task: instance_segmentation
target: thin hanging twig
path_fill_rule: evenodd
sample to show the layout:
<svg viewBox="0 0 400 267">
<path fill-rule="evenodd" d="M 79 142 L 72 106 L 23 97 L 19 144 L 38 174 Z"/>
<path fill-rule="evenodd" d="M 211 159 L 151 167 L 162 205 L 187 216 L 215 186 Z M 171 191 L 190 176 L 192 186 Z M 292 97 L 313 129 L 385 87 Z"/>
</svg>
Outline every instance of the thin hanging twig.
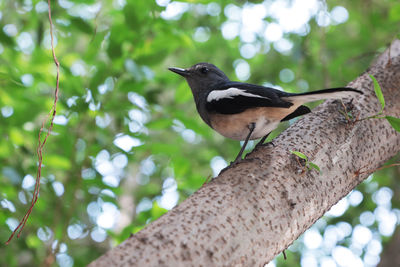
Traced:
<svg viewBox="0 0 400 267">
<path fill-rule="evenodd" d="M 38 148 L 37 146 L 38 165 L 36 181 L 32 199 L 31 204 L 28 210 L 22 219 L 19 224 L 13 232 L 6 243 L 7 245 L 11 241 L 16 233 L 18 233 L 17 235 L 18 239 L 37 201 L 39 195 L 41 174 L 43 155 L 42 156 L 44 146 L 48 138 L 51 133 L 54 123 L 54 119 L 56 114 L 56 107 L 58 100 L 59 86 L 59 82 L 60 64 L 57 59 L 54 48 L 53 25 L 51 15 L 51 7 L 50 0 L 48 0 L 48 12 L 50 25 L 51 45 L 53 59 L 57 69 L 56 82 L 56 86 L 53 105 L 47 117 L 43 120 L 42 125 L 39 131 L 38 136 Z M 43 132 L 45 123 L 48 121 L 49 116 L 51 116 L 50 121 L 50 125 L 46 134 L 43 141 L 41 141 L 41 137 Z"/>
</svg>

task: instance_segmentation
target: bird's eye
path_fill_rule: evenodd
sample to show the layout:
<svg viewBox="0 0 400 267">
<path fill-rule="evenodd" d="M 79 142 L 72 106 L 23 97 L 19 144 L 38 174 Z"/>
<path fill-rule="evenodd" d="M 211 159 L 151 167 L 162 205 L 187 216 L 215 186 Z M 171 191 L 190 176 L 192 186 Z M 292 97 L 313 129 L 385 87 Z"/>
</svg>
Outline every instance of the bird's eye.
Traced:
<svg viewBox="0 0 400 267">
<path fill-rule="evenodd" d="M 208 73 L 209 69 L 206 67 L 201 67 L 200 70 L 200 72 L 204 74 Z"/>
</svg>

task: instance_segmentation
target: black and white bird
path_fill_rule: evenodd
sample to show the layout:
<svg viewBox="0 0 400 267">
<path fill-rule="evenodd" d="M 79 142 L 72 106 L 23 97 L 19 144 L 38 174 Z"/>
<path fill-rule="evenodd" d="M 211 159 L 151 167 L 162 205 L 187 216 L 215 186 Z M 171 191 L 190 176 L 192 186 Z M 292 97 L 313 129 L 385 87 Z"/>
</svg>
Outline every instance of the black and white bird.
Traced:
<svg viewBox="0 0 400 267">
<path fill-rule="evenodd" d="M 196 104 L 197 110 L 203 120 L 213 129 L 222 135 L 235 140 L 245 141 L 238 155 L 233 163 L 237 163 L 241 160 L 242 154 L 249 140 L 262 138 L 257 146 L 263 145 L 266 138 L 270 132 L 277 128 L 280 122 L 288 120 L 312 111 L 302 104 L 323 99 L 338 99 L 355 97 L 363 92 L 349 87 L 326 89 L 298 94 L 285 92 L 272 88 L 246 83 L 232 81 L 219 69 L 215 65 L 208 63 L 198 63 L 187 69 L 177 68 L 169 68 L 169 70 L 183 76 L 189 84 Z"/>
</svg>

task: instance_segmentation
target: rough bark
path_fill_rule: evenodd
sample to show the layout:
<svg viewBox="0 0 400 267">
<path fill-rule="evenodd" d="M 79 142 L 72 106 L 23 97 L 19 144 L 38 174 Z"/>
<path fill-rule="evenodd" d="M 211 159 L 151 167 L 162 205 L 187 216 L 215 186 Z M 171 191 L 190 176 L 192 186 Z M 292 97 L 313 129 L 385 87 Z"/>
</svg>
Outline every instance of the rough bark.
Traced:
<svg viewBox="0 0 400 267">
<path fill-rule="evenodd" d="M 90 266 L 261 266 L 270 261 L 295 240 L 331 207 L 385 162 L 400 150 L 400 135 L 393 130 L 385 119 L 368 119 L 352 123 L 347 120 L 340 111 L 343 107 L 340 101 L 326 101 L 295 123 L 274 140 L 275 146 L 264 147 L 248 155 L 247 160 L 228 170 L 211 181 L 178 206 L 89 265 Z M 345 104 L 350 112 L 360 119 L 376 114 L 380 109 L 380 105 L 374 93 L 372 81 L 367 74 L 375 75 L 381 86 L 386 100 L 385 114 L 400 117 L 400 41 L 394 41 L 389 52 L 383 53 L 369 69 L 348 85 L 363 91 L 364 95 Z M 321 168 L 321 173 L 314 170 L 302 172 L 304 168 L 290 150 L 300 151 Z"/>
</svg>

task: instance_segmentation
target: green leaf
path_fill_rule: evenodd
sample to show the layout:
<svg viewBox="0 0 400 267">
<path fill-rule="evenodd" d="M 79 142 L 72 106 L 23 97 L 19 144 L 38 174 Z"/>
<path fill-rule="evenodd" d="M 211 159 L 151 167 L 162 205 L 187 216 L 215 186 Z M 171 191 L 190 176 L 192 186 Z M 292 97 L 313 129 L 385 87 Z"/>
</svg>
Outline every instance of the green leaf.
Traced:
<svg viewBox="0 0 400 267">
<path fill-rule="evenodd" d="M 321 171 L 318 165 L 314 164 L 316 163 L 309 162 L 309 167 L 310 165 L 311 169 L 313 168 L 320 172 L 321 172 Z"/>
<path fill-rule="evenodd" d="M 0 72 L 0 84 L 5 85 L 7 85 L 7 83 L 12 83 L 19 86 L 24 87 L 25 87 L 24 84 L 21 83 L 13 79 L 9 73 Z"/>
<path fill-rule="evenodd" d="M 12 38 L 4 33 L 3 29 L 1 32 L 0 30 L 0 40 L 3 45 L 6 45 L 10 47 L 14 45 L 14 41 L 13 38 Z"/>
<path fill-rule="evenodd" d="M 66 158 L 62 156 L 54 154 L 50 154 L 48 155 L 44 155 L 44 160 L 45 164 L 52 167 L 57 169 L 68 170 L 71 168 L 71 163 L 68 158 Z"/>
<path fill-rule="evenodd" d="M 385 117 L 394 129 L 398 132 L 400 132 L 400 118 L 398 118 L 390 116 L 385 116 Z"/>
<path fill-rule="evenodd" d="M 78 29 L 84 33 L 89 34 L 94 34 L 94 30 L 92 29 L 91 25 L 84 20 L 80 18 L 72 18 L 71 21 L 72 26 L 76 27 Z"/>
<path fill-rule="evenodd" d="M 163 209 L 165 208 L 160 207 L 156 201 L 153 201 L 153 206 L 151 210 L 152 219 L 156 220 L 157 219 L 168 211 L 169 210 Z"/>
<path fill-rule="evenodd" d="M 182 82 L 177 88 L 175 92 L 175 97 L 176 103 L 184 103 L 190 101 L 192 98 L 192 94 L 189 87 L 188 87 L 186 82 Z"/>
<path fill-rule="evenodd" d="M 169 127 L 173 124 L 172 119 L 168 118 L 159 118 L 149 122 L 146 124 L 147 128 L 154 130 L 164 130 Z"/>
<path fill-rule="evenodd" d="M 31 248 L 35 248 L 35 249 L 40 247 L 41 246 L 41 242 L 39 238 L 37 236 L 33 235 L 28 235 L 27 239 L 26 237 L 26 242 L 27 246 Z"/>
<path fill-rule="evenodd" d="M 398 3 L 394 5 L 393 5 L 390 10 L 389 13 L 389 19 L 394 22 L 400 20 L 400 4 Z"/>
<path fill-rule="evenodd" d="M 381 111 L 379 112 L 382 112 L 385 106 L 385 103 L 384 96 L 383 96 L 381 88 L 378 82 L 374 76 L 373 75 L 369 75 L 372 80 L 373 80 L 374 88 L 375 93 L 377 97 L 381 104 Z"/>
<path fill-rule="evenodd" d="M 308 157 L 304 154 L 298 151 L 290 151 L 291 153 L 307 161 L 308 161 Z"/>
<path fill-rule="evenodd" d="M 27 141 L 26 138 L 26 137 L 20 129 L 15 128 L 11 128 L 9 134 L 10 141 L 15 145 L 19 145 L 18 146 L 22 145 Z"/>
</svg>

